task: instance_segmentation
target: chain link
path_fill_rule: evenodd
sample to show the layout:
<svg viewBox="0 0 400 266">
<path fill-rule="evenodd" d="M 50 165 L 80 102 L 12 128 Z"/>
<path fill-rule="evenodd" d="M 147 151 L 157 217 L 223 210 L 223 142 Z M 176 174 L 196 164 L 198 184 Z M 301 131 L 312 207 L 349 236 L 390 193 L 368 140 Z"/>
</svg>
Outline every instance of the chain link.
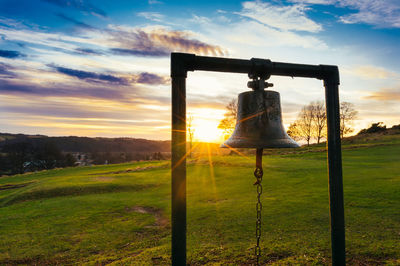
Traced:
<svg viewBox="0 0 400 266">
<path fill-rule="evenodd" d="M 257 166 L 254 172 L 254 176 L 256 177 L 256 182 L 253 184 L 257 187 L 257 191 L 256 216 L 256 241 L 255 254 L 257 262 L 256 266 L 257 265 L 259 265 L 259 261 L 261 254 L 260 242 L 261 234 L 261 215 L 262 207 L 261 198 L 262 190 L 262 186 L 261 184 L 263 175 L 263 171 L 261 167 Z"/>
</svg>

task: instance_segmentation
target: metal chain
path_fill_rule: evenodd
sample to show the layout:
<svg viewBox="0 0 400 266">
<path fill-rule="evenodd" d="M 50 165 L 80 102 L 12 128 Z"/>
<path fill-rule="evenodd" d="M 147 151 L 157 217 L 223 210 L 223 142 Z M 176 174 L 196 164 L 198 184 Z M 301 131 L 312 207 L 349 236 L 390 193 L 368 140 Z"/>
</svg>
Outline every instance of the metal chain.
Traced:
<svg viewBox="0 0 400 266">
<path fill-rule="evenodd" d="M 254 176 L 256 177 L 256 181 L 253 185 L 257 186 L 257 193 L 256 214 L 257 212 L 256 219 L 256 241 L 255 254 L 257 261 L 256 265 L 259 265 L 259 261 L 261 254 L 260 242 L 261 234 L 261 217 L 262 205 L 261 200 L 262 188 L 261 181 L 262 183 L 263 172 L 262 167 L 258 166 L 257 166 L 254 172 Z"/>
</svg>

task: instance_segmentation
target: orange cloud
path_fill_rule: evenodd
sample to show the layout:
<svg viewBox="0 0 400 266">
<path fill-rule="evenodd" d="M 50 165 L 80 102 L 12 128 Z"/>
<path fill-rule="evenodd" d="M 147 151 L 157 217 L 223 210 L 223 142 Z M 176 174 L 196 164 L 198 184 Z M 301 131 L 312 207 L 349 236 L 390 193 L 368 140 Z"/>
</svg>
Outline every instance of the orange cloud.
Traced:
<svg viewBox="0 0 400 266">
<path fill-rule="evenodd" d="M 173 31 L 162 28 L 153 28 L 149 29 L 143 28 L 116 27 L 112 26 L 110 31 L 107 33 L 111 35 L 110 41 L 117 47 L 109 49 L 115 54 L 141 56 L 158 57 L 166 57 L 172 52 L 184 52 L 217 56 L 223 56 L 228 54 L 226 50 L 216 45 L 209 44 L 192 38 L 191 33 L 180 31 Z"/>
<path fill-rule="evenodd" d="M 380 90 L 372 93 L 368 96 L 367 96 L 363 98 L 370 99 L 381 101 L 400 101 L 400 88 L 395 89 L 393 88 L 381 88 Z"/>
</svg>

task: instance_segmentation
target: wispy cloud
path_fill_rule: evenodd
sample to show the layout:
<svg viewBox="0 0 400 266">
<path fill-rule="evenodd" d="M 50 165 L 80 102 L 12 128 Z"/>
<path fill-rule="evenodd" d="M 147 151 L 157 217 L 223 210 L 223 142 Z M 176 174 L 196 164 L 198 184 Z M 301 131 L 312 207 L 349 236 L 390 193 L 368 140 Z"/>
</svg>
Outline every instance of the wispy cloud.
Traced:
<svg viewBox="0 0 400 266">
<path fill-rule="evenodd" d="M 165 84 L 169 82 L 169 78 L 146 72 L 145 72 L 138 74 L 135 80 L 137 83 L 154 85 L 159 84 Z"/>
<path fill-rule="evenodd" d="M 111 48 L 110 51 L 115 54 L 118 55 L 126 55 L 150 57 L 165 57 L 169 56 L 170 52 L 166 49 L 160 48 L 151 47 L 150 45 L 150 47 L 138 49 L 134 49 L 116 48 Z"/>
<path fill-rule="evenodd" d="M 59 6 L 65 8 L 71 8 L 86 12 L 95 15 L 103 17 L 107 16 L 106 12 L 99 8 L 93 5 L 87 0 L 41 0 L 43 1 L 51 3 Z"/>
<path fill-rule="evenodd" d="M 0 50 L 0 57 L 8 58 L 12 59 L 21 57 L 25 57 L 25 54 L 22 53 L 18 51 L 8 50 Z"/>
<path fill-rule="evenodd" d="M 298 33 L 290 31 L 282 31 L 262 24 L 255 21 L 242 21 L 232 25 L 231 30 L 225 33 L 225 37 L 231 41 L 236 43 L 240 43 L 248 45 L 263 47 L 275 46 L 276 47 L 299 47 L 316 50 L 322 50 L 328 48 L 327 44 L 322 40 L 317 37 Z"/>
<path fill-rule="evenodd" d="M 162 13 L 154 12 L 141 12 L 137 13 L 138 16 L 143 17 L 149 20 L 157 22 L 161 22 L 164 18 L 164 15 L 160 14 Z"/>
<path fill-rule="evenodd" d="M 97 82 L 100 81 L 104 81 L 114 83 L 121 85 L 126 85 L 128 84 L 126 79 L 107 74 L 102 74 L 91 72 L 73 69 L 52 65 L 48 65 L 48 66 L 54 69 L 58 72 L 63 74 L 87 81 Z"/>
<path fill-rule="evenodd" d="M 75 26 L 86 29 L 94 29 L 96 28 L 83 22 L 77 20 L 66 15 L 62 13 L 57 13 L 56 15 L 64 20 L 72 23 L 76 25 Z"/>
<path fill-rule="evenodd" d="M 381 1 L 373 0 L 291 0 L 290 2 L 305 4 L 311 4 L 334 5 L 341 8 L 348 8 L 350 12 L 339 17 L 339 21 L 348 24 L 363 23 L 386 28 L 400 28 L 400 2 L 397 0 L 379 0 Z"/>
<path fill-rule="evenodd" d="M 88 48 L 76 48 L 75 51 L 80 54 L 89 55 L 103 55 L 103 52 L 99 50 L 96 50 Z"/>
<path fill-rule="evenodd" d="M 3 63 L 0 62 L 0 78 L 14 78 L 18 76 L 13 72 L 9 70 L 11 70 L 14 68 L 11 65 Z"/>
<path fill-rule="evenodd" d="M 322 26 L 319 24 L 308 18 L 305 12 L 310 9 L 305 6 L 301 4 L 285 5 L 276 5 L 269 3 L 258 1 L 252 2 L 244 2 L 242 11 L 237 13 L 242 16 L 247 17 L 264 24 L 269 26 L 280 30 L 291 31 L 297 31 L 318 32 L 322 30 Z"/>
<path fill-rule="evenodd" d="M 108 25 L 110 27 L 103 29 L 98 29 L 88 24 L 78 21 L 63 14 L 58 14 L 59 17 L 71 22 L 80 27 L 82 31 L 73 36 L 61 33 L 50 33 L 44 30 L 38 29 L 34 30 L 26 27 L 16 27 L 10 26 L 16 21 L 5 21 L 8 27 L 0 27 L 0 34 L 5 36 L 6 40 L 21 43 L 27 43 L 66 53 L 97 54 L 106 54 L 108 51 L 110 54 L 127 55 L 143 57 L 165 57 L 169 56 L 171 52 L 186 52 L 199 54 L 220 56 L 227 55 L 227 50 L 217 45 L 210 44 L 199 40 L 195 38 L 196 34 L 184 31 L 174 31 L 160 26 L 143 28 L 135 27 Z M 13 54 L 5 54 L 9 56 L 13 56 Z"/>
<path fill-rule="evenodd" d="M 363 78 L 370 79 L 379 79 L 396 78 L 400 80 L 400 75 L 396 73 L 381 67 L 374 66 L 370 65 L 361 65 L 363 66 L 358 66 L 354 68 L 350 71 L 351 73 Z"/>
<path fill-rule="evenodd" d="M 227 53 L 223 48 L 213 45 L 191 38 L 191 34 L 187 32 L 177 31 L 171 31 L 160 27 L 148 29 L 140 28 L 134 28 L 119 26 L 110 26 L 111 30 L 109 32 L 112 42 L 119 46 L 110 50 L 118 54 L 128 54 L 140 56 L 149 56 L 160 57 L 167 56 L 174 51 L 194 53 L 207 55 L 222 56 Z"/>
<path fill-rule="evenodd" d="M 156 0 L 148 0 L 148 3 L 151 5 L 158 4 L 162 4 L 163 2 Z"/>
<path fill-rule="evenodd" d="M 59 73 L 82 80 L 89 82 L 106 82 L 119 85 L 132 85 L 136 83 L 142 84 L 157 85 L 161 85 L 169 83 L 169 77 L 161 76 L 153 73 L 143 72 L 135 74 L 126 74 L 122 77 L 109 74 L 98 73 L 94 72 L 80 70 L 57 66 L 53 64 L 47 65 Z"/>
<path fill-rule="evenodd" d="M 0 94 L 7 95 L 34 95 L 44 97 L 58 97 L 60 96 L 65 97 L 86 98 L 84 97 L 92 98 L 121 100 L 119 101 L 127 100 L 127 96 L 115 87 L 111 88 L 98 86 L 93 87 L 83 84 L 80 86 L 74 86 L 71 84 L 66 85 L 60 84 L 37 84 L 24 81 L 17 80 L 15 81 L 0 79 Z"/>
<path fill-rule="evenodd" d="M 370 99 L 380 101 L 396 101 L 400 102 L 400 88 L 381 88 L 380 90 L 372 93 L 364 98 L 366 99 Z"/>
<path fill-rule="evenodd" d="M 289 1 L 295 3 L 312 4 L 324 4 L 322 5 L 332 4 L 336 2 L 336 0 L 291 0 Z"/>
<path fill-rule="evenodd" d="M 341 21 L 345 23 L 364 23 L 374 25 L 381 27 L 391 27 L 400 28 L 400 2 L 397 0 L 384 0 L 380 1 L 372 0 L 364 0 L 360 1 L 350 0 L 338 0 L 337 3 L 339 6 L 346 7 L 353 9 L 357 11 L 356 13 L 349 14 L 341 16 Z"/>
</svg>

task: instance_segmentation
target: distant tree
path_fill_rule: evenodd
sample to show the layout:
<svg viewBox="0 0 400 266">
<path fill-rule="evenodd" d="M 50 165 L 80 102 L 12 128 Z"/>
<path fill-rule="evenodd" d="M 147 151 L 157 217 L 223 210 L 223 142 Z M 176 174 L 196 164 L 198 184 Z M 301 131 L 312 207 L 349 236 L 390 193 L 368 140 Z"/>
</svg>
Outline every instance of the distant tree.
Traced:
<svg viewBox="0 0 400 266">
<path fill-rule="evenodd" d="M 134 156 L 132 152 L 127 152 L 125 156 L 126 161 L 129 162 L 133 160 L 134 158 Z"/>
<path fill-rule="evenodd" d="M 393 125 L 391 129 L 399 130 L 400 128 L 400 124 L 396 125 Z"/>
<path fill-rule="evenodd" d="M 224 117 L 220 122 L 218 126 L 218 128 L 223 130 L 224 137 L 225 139 L 229 137 L 232 134 L 235 127 L 237 116 L 238 103 L 236 98 L 235 98 L 230 101 L 226 107 L 227 111 L 224 115 Z"/>
<path fill-rule="evenodd" d="M 357 117 L 358 112 L 355 109 L 353 104 L 349 102 L 341 102 L 340 105 L 340 128 L 341 138 L 353 132 L 354 130 L 352 127 L 354 121 Z"/>
<path fill-rule="evenodd" d="M 24 173 L 24 163 L 32 160 L 33 147 L 30 143 L 26 142 L 19 142 L 17 143 L 11 143 L 4 146 L 2 150 L 4 152 L 7 154 L 5 159 L 8 163 L 9 173 L 12 174 L 20 174 Z"/>
<path fill-rule="evenodd" d="M 306 141 L 308 146 L 313 135 L 313 129 L 315 112 L 314 108 L 315 107 L 311 104 L 304 106 L 300 112 L 296 121 L 295 122 L 296 128 L 295 130 L 296 134 Z"/>
<path fill-rule="evenodd" d="M 162 152 L 155 152 L 152 157 L 153 157 L 153 160 L 164 160 L 164 156 L 160 153 Z"/>
<path fill-rule="evenodd" d="M 44 169 L 51 169 L 57 167 L 64 167 L 63 162 L 64 158 L 61 152 L 61 151 L 54 142 L 47 141 L 36 147 L 33 154 L 33 158 L 35 162 L 40 162 L 41 165 L 43 165 Z"/>
<path fill-rule="evenodd" d="M 314 107 L 312 109 L 314 113 L 313 115 L 314 121 L 314 135 L 317 140 L 318 144 L 322 138 L 326 137 L 326 119 L 327 121 L 325 106 L 323 101 L 315 101 L 317 102 L 313 102 L 310 104 Z"/>
<path fill-rule="evenodd" d="M 362 129 L 358 134 L 359 135 L 372 133 L 383 132 L 387 131 L 386 125 L 383 124 L 383 122 L 376 122 L 378 123 L 373 123 L 370 127 L 366 129 Z"/>
<path fill-rule="evenodd" d="M 238 103 L 236 98 L 233 98 L 228 104 L 226 107 L 227 111 L 228 111 L 227 114 L 235 119 L 236 119 L 237 115 L 238 107 Z"/>
<path fill-rule="evenodd" d="M 64 158 L 64 162 L 63 166 L 66 167 L 68 167 L 75 166 L 76 160 L 73 156 L 73 155 L 69 153 L 65 155 Z"/>
<path fill-rule="evenodd" d="M 192 151 L 194 135 L 195 129 L 194 131 L 193 122 L 193 115 L 191 115 L 189 114 L 186 121 L 188 135 L 189 141 L 189 157 L 192 157 Z"/>
<path fill-rule="evenodd" d="M 2 155 L 0 152 L 0 176 L 9 172 L 9 163 L 7 157 L 8 156 Z"/>
<path fill-rule="evenodd" d="M 291 138 L 297 141 L 297 140 L 301 140 L 303 138 L 300 136 L 300 132 L 298 130 L 298 126 L 296 122 L 296 121 L 292 123 L 291 123 L 288 128 L 287 133 Z"/>
</svg>

